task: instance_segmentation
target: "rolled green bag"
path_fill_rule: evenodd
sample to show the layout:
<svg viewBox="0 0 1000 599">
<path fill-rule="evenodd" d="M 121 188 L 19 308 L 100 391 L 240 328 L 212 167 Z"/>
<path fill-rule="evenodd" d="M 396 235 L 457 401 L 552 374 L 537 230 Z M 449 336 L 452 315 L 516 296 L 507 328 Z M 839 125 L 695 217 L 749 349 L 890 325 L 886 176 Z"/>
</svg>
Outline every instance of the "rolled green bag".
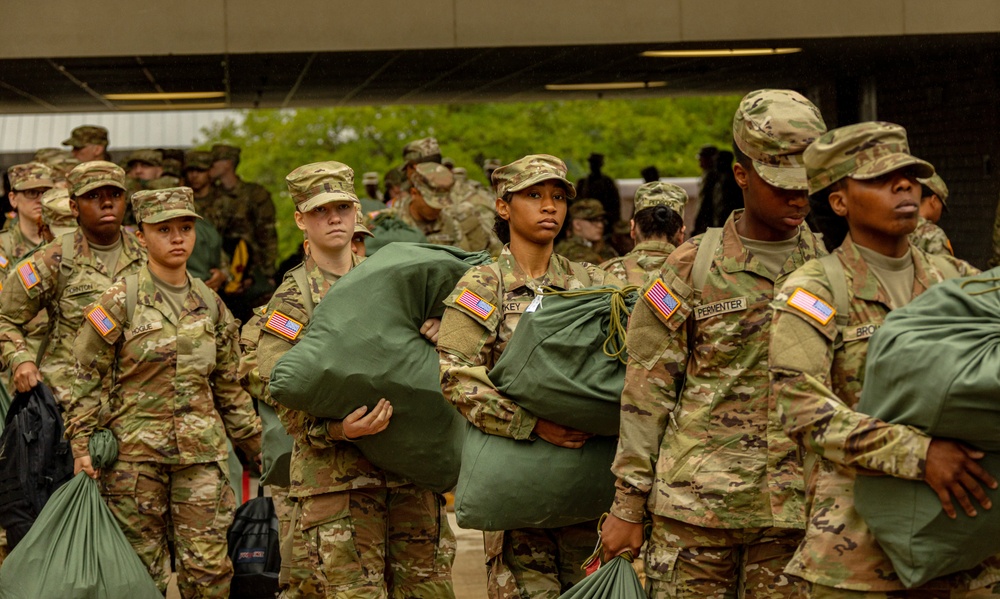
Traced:
<svg viewBox="0 0 1000 599">
<path fill-rule="evenodd" d="M 374 465 L 402 476 L 423 487 L 439 492 L 451 490 L 458 479 L 466 421 L 442 395 L 437 350 L 418 330 L 426 319 L 443 315 L 443 302 L 468 268 L 492 261 L 488 252 L 471 253 L 447 246 L 401 243 L 388 245 L 343 276 L 319 303 L 302 338 L 277 363 L 270 377 L 271 398 L 287 407 L 323 417 L 341 419 L 362 405 L 372 408 L 383 397 L 390 401 L 394 411 L 389 426 L 383 432 L 352 441 Z"/>
<path fill-rule="evenodd" d="M 144 565 L 129 543 L 100 494 L 97 482 L 82 472 L 61 487 L 51 496 L 30 530 L 0 567 L 0 599 L 35 599 L 53 597 L 64 599 L 156 599 L 162 597 Z M 100 430 L 91 438 L 90 451 L 94 468 L 105 468 L 117 458 L 117 445 L 110 431 Z"/>
<path fill-rule="evenodd" d="M 646 599 L 646 594 L 630 561 L 621 556 L 617 556 L 601 566 L 596 572 L 588 576 L 561 595 L 558 599 Z"/>
<path fill-rule="evenodd" d="M 638 296 L 634 289 L 622 290 L 612 287 L 597 287 L 556 294 L 544 294 L 536 310 L 523 314 L 503 353 L 489 373 L 489 377 L 499 391 L 536 416 L 574 429 L 605 436 L 617 436 L 619 432 L 620 402 L 626 368 L 625 361 L 609 353 L 624 347 L 624 333 L 629 315 Z M 622 334 L 617 341 L 608 339 L 615 330 Z M 611 328 L 612 318 L 617 322 L 617 327 Z M 612 311 L 613 299 L 617 305 Z"/>
<path fill-rule="evenodd" d="M 891 312 L 869 342 L 863 391 L 857 410 L 888 422 L 912 426 L 934 437 L 958 440 L 988 452 L 980 464 L 995 477 L 1000 476 L 1000 349 L 1000 268 L 973 276 L 948 280 L 933 286 L 904 307 Z M 858 476 L 855 485 L 855 506 L 889 558 L 902 583 L 911 589 L 932 579 L 973 568 L 989 556 L 1000 553 L 1000 510 L 979 510 L 976 518 L 969 518 L 959 509 L 956 521 L 946 516 L 936 495 L 926 483 L 883 476 Z M 996 506 L 1000 501 L 1000 493 L 982 486 Z"/>
<path fill-rule="evenodd" d="M 380 215 L 375 218 L 370 229 L 374 237 L 365 237 L 366 256 L 371 257 L 383 247 L 395 242 L 426 244 L 427 239 L 423 232 L 416 228 L 407 224 L 389 212 Z"/>
<path fill-rule="evenodd" d="M 615 491 L 615 478 L 610 469 L 617 449 L 617 437 L 592 437 L 579 450 L 558 447 L 543 440 L 521 441 L 485 433 L 469 425 L 463 453 L 461 473 L 455 493 L 455 513 L 460 527 L 487 531 L 526 528 L 556 528 L 598 519 L 613 502 Z"/>
</svg>

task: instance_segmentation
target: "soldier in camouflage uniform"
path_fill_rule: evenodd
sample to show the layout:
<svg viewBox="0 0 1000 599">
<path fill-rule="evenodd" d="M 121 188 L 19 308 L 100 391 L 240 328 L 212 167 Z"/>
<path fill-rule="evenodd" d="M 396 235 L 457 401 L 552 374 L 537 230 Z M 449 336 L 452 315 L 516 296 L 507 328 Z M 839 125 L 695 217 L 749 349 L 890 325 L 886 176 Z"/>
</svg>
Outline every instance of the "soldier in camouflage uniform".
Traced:
<svg viewBox="0 0 1000 599">
<path fill-rule="evenodd" d="M 555 249 L 556 253 L 574 261 L 598 264 L 617 257 L 615 251 L 604 242 L 605 211 L 598 200 L 590 199 L 582 199 L 574 202 L 569 208 L 571 235 L 557 245 Z"/>
<path fill-rule="evenodd" d="M 57 238 L 22 262 L 7 277 L 0 292 L 0 352 L 4 364 L 14 370 L 14 384 L 18 391 L 28 391 L 43 379 L 63 407 L 69 399 L 70 386 L 75 379 L 72 345 L 77 332 L 83 325 L 84 309 L 99 297 L 116 279 L 139 270 L 145 262 L 145 252 L 133 236 L 121 227 L 125 206 L 125 173 L 118 165 L 102 161 L 83 162 L 71 171 L 68 178 L 71 188 L 70 205 L 77 217 L 78 230 Z M 51 320 L 44 353 L 39 356 L 31 349 L 26 338 L 26 325 L 46 310 Z"/>
<path fill-rule="evenodd" d="M 382 210 L 386 208 L 385 204 L 379 196 L 379 176 L 377 172 L 364 172 L 362 183 L 368 197 L 358 197 L 361 204 L 361 211 L 365 214 Z"/>
<path fill-rule="evenodd" d="M 402 597 L 422 599 L 454 598 L 450 574 L 456 546 L 444 512 L 444 498 L 372 465 L 349 440 L 383 431 L 388 424 L 393 408 L 383 399 L 370 411 L 363 407 L 341 420 L 323 419 L 273 403 L 276 412 L 294 441 L 291 459 L 289 494 L 296 503 L 297 529 L 291 546 L 290 584 L 286 597 Z M 309 236 L 309 251 L 305 262 L 288 273 L 265 310 L 257 352 L 259 374 L 266 383 L 278 359 L 296 343 L 312 316 L 306 305 L 317 305 L 338 279 L 364 259 L 350 251 L 359 203 L 354 191 L 353 170 L 339 162 L 323 162 L 301 166 L 285 178 L 296 207 L 295 224 Z M 424 324 L 430 329 L 436 334 L 437 322 Z"/>
<path fill-rule="evenodd" d="M 805 456 L 808 522 L 804 539 L 785 571 L 811 582 L 808 596 L 878 599 L 910 597 L 950 597 L 988 595 L 987 586 L 1000 578 L 1000 561 L 994 556 L 972 571 L 932 581 L 917 589 L 906 590 L 853 504 L 853 485 L 857 474 L 882 474 L 914 480 L 926 480 L 940 497 L 955 493 L 966 511 L 975 515 L 966 491 L 983 501 L 987 497 L 973 480 L 993 481 L 974 461 L 983 455 L 946 440 L 933 439 L 909 426 L 885 423 L 855 411 L 864 383 L 868 339 L 890 312 L 945 278 L 976 273 L 974 268 L 949 256 L 931 256 L 909 244 L 908 235 L 917 224 L 918 177 L 932 174 L 932 166 L 909 154 L 905 130 L 889 123 L 862 123 L 828 131 L 805 151 L 810 192 L 827 199 L 836 214 L 846 218 L 850 233 L 829 258 L 811 261 L 790 275 L 775 296 L 769 363 L 773 390 L 784 429 Z M 842 277 L 843 298 L 835 297 L 833 277 Z M 966 486 L 942 481 L 967 478 Z M 951 502 L 942 500 L 948 513 L 955 517 Z"/>
<path fill-rule="evenodd" d="M 135 192 L 145 189 L 163 189 L 169 187 L 175 187 L 181 184 L 179 177 L 168 175 L 164 173 L 162 153 L 158 150 L 145 149 L 132 152 L 126 160 L 125 168 L 128 179 L 127 186 Z"/>
<path fill-rule="evenodd" d="M 110 286 L 89 309 L 74 346 L 77 377 L 65 419 L 75 461 L 75 470 L 100 479 L 102 497 L 162 593 L 166 591 L 171 569 L 168 526 L 173 532 L 179 589 L 183 598 L 228 598 L 233 569 L 229 558 L 226 535 L 236 507 L 228 477 L 226 436 L 249 456 L 260 459 L 261 427 L 249 396 L 236 379 L 239 360 L 238 324 L 217 295 L 186 272 L 186 261 L 194 246 L 194 204 L 190 188 L 182 187 L 137 192 L 131 200 L 140 227 L 135 236 L 148 253 L 148 265 Z M 118 442 L 118 460 L 99 474 L 92 467 L 88 447 L 89 439 L 98 428 L 110 429 Z M 109 397 L 104 396 L 103 379 L 114 381 Z"/>
<path fill-rule="evenodd" d="M 648 273 L 660 271 L 668 257 L 683 240 L 684 227 L 682 213 L 689 196 L 682 188 L 673 184 L 656 181 L 641 185 L 636 191 L 634 201 L 635 213 L 629 224 L 631 237 L 637 242 L 634 249 L 625 256 L 610 260 L 600 265 L 603 269 L 631 285 L 644 285 Z"/>
<path fill-rule="evenodd" d="M 922 185 L 919 215 L 917 227 L 910 235 L 910 243 L 930 254 L 954 255 L 953 248 L 946 234 L 937 224 L 941 217 L 943 212 L 947 210 L 948 187 L 936 172 L 932 177 L 918 180 Z"/>
<path fill-rule="evenodd" d="M 33 157 L 33 161 L 42 163 L 48 166 L 52 169 L 52 177 L 55 187 L 67 188 L 68 184 L 66 178 L 69 172 L 80 163 L 73 155 L 70 151 L 64 150 L 57 148 L 44 148 L 36 151 Z"/>
<path fill-rule="evenodd" d="M 10 167 L 8 173 L 11 189 L 9 200 L 17 215 L 16 220 L 0 234 L 0 275 L 5 277 L 18 261 L 44 243 L 39 230 L 41 222 L 41 196 L 54 186 L 51 169 L 42 163 L 32 162 Z"/>
<path fill-rule="evenodd" d="M 72 147 L 71 151 L 74 158 L 81 163 L 92 161 L 111 161 L 110 156 L 107 151 L 109 140 L 108 130 L 102 126 L 84 125 L 73 129 L 70 137 L 63 141 L 61 145 L 67 145 Z"/>
<path fill-rule="evenodd" d="M 612 469 L 618 479 L 616 496 L 603 532 L 606 559 L 627 550 L 637 553 L 643 539 L 643 520 L 653 519 L 645 555 L 649 597 L 731 597 L 751 593 L 757 597 L 790 597 L 802 582 L 785 575 L 783 569 L 802 536 L 804 525 L 802 474 L 794 443 L 782 433 L 768 388 L 767 349 L 770 336 L 771 300 L 789 274 L 807 261 L 824 253 L 820 242 L 803 223 L 809 209 L 802 152 L 826 127 L 816 106 L 790 90 L 759 90 L 744 96 L 733 118 L 733 139 L 740 158 L 733 169 L 744 195 L 746 209 L 732 214 L 724 226 L 684 243 L 669 256 L 663 269 L 651 278 L 632 313 L 627 334 L 629 357 L 622 399 L 620 445 Z"/>
<path fill-rule="evenodd" d="M 67 190 L 59 187 L 54 187 L 43 194 L 41 198 L 41 211 L 43 227 L 41 231 L 45 243 L 50 242 L 56 238 L 66 234 L 74 233 L 78 226 L 70 204 L 70 195 Z"/>
<path fill-rule="evenodd" d="M 582 447 L 590 435 L 536 417 L 492 387 L 483 384 L 514 333 L 520 318 L 543 287 L 569 290 L 594 285 L 621 286 L 621 282 L 594 266 L 573 262 L 553 252 L 554 239 L 566 215 L 568 202 L 577 192 L 566 176 L 566 165 L 555 156 L 531 155 L 496 170 L 493 181 L 501 198 L 497 203 L 499 237 L 506 242 L 497 263 L 469 269 L 447 299 L 438 340 L 443 394 L 469 421 L 483 432 L 535 443 L 546 442 L 573 450 Z M 484 533 L 490 599 L 533 598 L 554 599 L 584 577 L 580 566 L 592 551 L 597 540 L 595 520 L 554 529 L 524 529 Z M 474 310 L 469 306 L 488 306 L 487 310 Z"/>
</svg>

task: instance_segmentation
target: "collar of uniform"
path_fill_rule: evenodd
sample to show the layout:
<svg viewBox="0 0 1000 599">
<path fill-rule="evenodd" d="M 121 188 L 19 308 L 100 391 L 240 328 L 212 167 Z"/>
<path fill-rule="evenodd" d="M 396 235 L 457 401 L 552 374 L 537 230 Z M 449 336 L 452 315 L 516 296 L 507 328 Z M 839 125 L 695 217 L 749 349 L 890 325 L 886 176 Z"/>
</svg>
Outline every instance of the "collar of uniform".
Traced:
<svg viewBox="0 0 1000 599">
<path fill-rule="evenodd" d="M 843 243 L 836 251 L 840 256 L 845 265 L 845 270 L 854 273 L 851 285 L 854 296 L 867 301 L 878 301 L 891 308 L 889 296 L 867 264 L 848 233 Z M 932 277 L 928 269 L 930 265 L 926 260 L 925 255 L 911 246 L 911 255 L 914 266 L 914 284 L 912 297 L 916 297 L 938 281 Z"/>
<path fill-rule="evenodd" d="M 313 306 L 317 306 L 333 284 L 326 277 L 323 271 L 311 256 L 307 256 L 304 263 L 309 283 Z M 352 262 L 352 269 L 362 262 L 364 258 L 357 255 L 352 252 L 351 256 Z"/>
<path fill-rule="evenodd" d="M 106 272 L 112 279 L 128 265 L 134 262 L 146 263 L 145 251 L 139 243 L 134 234 L 123 228 L 120 228 L 122 237 L 122 249 L 118 260 L 123 268 L 113 272 Z M 93 254 L 81 228 L 77 227 L 74 233 L 74 245 L 75 255 L 74 259 L 76 263 L 87 263 L 95 269 L 102 272 L 107 270 L 101 261 Z M 122 257 L 126 258 L 123 263 Z"/>
<path fill-rule="evenodd" d="M 743 244 L 734 224 L 742 217 L 744 210 L 740 209 L 733 212 L 727 220 L 723 228 L 723 235 L 722 244 L 724 253 L 721 260 L 722 270 L 729 273 L 748 271 L 771 280 L 776 280 L 802 266 L 806 261 L 820 256 L 819 246 L 820 242 L 805 224 L 799 225 L 799 240 L 796 248 L 791 255 L 792 268 L 784 270 L 780 273 L 770 273 L 750 252 Z"/>
<path fill-rule="evenodd" d="M 539 287 L 547 286 L 562 290 L 568 289 L 571 276 L 570 261 L 563 257 L 553 252 L 550 258 L 548 269 L 541 277 L 533 281 Z M 528 283 L 532 280 L 520 267 L 510 251 L 509 246 L 505 244 L 497 261 L 504 278 L 503 284 L 505 290 L 512 291 L 524 287 L 528 287 Z"/>
<path fill-rule="evenodd" d="M 142 267 L 138 273 L 138 287 L 136 299 L 136 305 L 151 307 L 160 312 L 163 317 L 176 326 L 178 322 L 178 317 L 164 300 L 157 301 L 156 295 L 157 289 L 148 265 Z M 182 315 L 199 310 L 209 309 L 199 293 L 193 292 L 193 282 L 191 276 L 187 274 L 188 283 L 190 287 L 184 303 Z"/>
<path fill-rule="evenodd" d="M 667 241 L 653 240 L 647 240 L 637 244 L 629 254 L 632 254 L 641 252 L 652 253 L 654 252 L 666 254 L 672 253 L 676 248 L 673 244 Z"/>
</svg>

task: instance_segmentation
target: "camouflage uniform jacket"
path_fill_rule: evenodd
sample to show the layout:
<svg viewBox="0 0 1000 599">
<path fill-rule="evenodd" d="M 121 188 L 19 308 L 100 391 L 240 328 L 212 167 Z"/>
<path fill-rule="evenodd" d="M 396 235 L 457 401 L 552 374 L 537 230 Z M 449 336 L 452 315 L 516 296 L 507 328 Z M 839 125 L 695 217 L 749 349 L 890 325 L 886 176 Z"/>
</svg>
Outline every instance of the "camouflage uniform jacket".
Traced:
<svg viewBox="0 0 1000 599">
<path fill-rule="evenodd" d="M 138 272 L 135 311 L 129 319 L 126 306 L 126 279 L 115 282 L 90 308 L 74 344 L 77 373 L 70 404 L 65 418 L 75 457 L 88 455 L 87 442 L 98 427 L 109 428 L 118 440 L 120 461 L 174 464 L 194 464 L 222 461 L 228 457 L 226 434 L 250 457 L 259 454 L 261 427 L 248 394 L 240 386 L 236 375 L 239 363 L 238 323 L 215 293 L 218 318 L 213 323 L 211 310 L 201 295 L 191 284 L 179 317 L 163 299 L 147 267 Z M 109 376 L 113 382 L 109 397 L 102 394 L 102 379 Z"/>
<path fill-rule="evenodd" d="M 700 303 L 691 287 L 693 266 L 703 235 L 688 241 L 671 254 L 657 280 L 653 276 L 631 315 L 626 340 L 629 356 L 622 399 L 620 446 L 612 469 L 618 479 L 613 514 L 630 522 L 641 522 L 646 511 L 697 526 L 725 529 L 768 527 L 803 528 L 803 478 L 794 443 L 782 431 L 768 388 L 768 346 L 772 314 L 770 306 L 776 288 L 799 266 L 825 252 L 819 240 L 804 226 L 799 227 L 799 243 L 776 278 L 741 243 L 735 224 L 743 212 L 736 212 L 728 219 L 701 292 Z M 672 293 L 657 307 L 648 295 L 665 288 Z"/>
<path fill-rule="evenodd" d="M 674 245 L 667 241 L 657 241 L 653 240 L 640 242 L 627 255 L 606 261 L 600 267 L 630 285 L 643 286 L 649 273 L 659 272 L 665 263 L 668 256 L 676 249 Z"/>
<path fill-rule="evenodd" d="M 921 216 L 919 218 L 917 228 L 909 235 L 909 241 L 918 248 L 930 254 L 935 254 L 953 256 L 954 254 L 951 243 L 944 231 L 937 225 Z"/>
<path fill-rule="evenodd" d="M 470 180 L 456 181 L 450 193 L 451 200 L 455 204 L 463 202 L 468 202 L 478 209 L 489 220 L 493 220 L 495 213 L 495 198 L 491 192 L 487 190 L 477 181 Z"/>
<path fill-rule="evenodd" d="M 397 205 L 392 208 L 399 219 L 424 233 L 429 243 L 433 244 L 453 246 L 466 251 L 488 251 L 495 256 L 499 254 L 501 245 L 492 230 L 493 223 L 486 218 L 481 211 L 468 202 L 462 202 L 444 207 L 435 221 L 426 221 L 415 219 L 410 210 L 411 197 L 408 193 L 403 195 Z"/>
<path fill-rule="evenodd" d="M 548 270 L 542 277 L 532 280 L 519 266 L 508 247 L 504 247 L 496 264 L 475 267 L 466 273 L 446 300 L 438 341 L 443 393 L 474 425 L 487 433 L 521 440 L 531 438 L 537 418 L 495 389 L 487 376 L 512 336 L 521 316 L 542 287 L 547 286 L 564 290 L 575 289 L 593 285 L 611 285 L 621 287 L 622 283 L 595 266 L 576 264 L 557 254 L 551 256 Z M 494 307 L 486 318 L 456 302 L 466 289 Z"/>
<path fill-rule="evenodd" d="M 302 411 L 288 409 L 265 394 L 264 399 L 272 406 L 294 442 L 291 458 L 289 495 L 293 497 L 305 497 L 354 489 L 399 486 L 407 482 L 374 466 L 344 435 L 342 421 L 319 418 Z M 313 305 L 318 305 L 332 285 L 312 258 L 307 258 L 305 263 L 296 267 L 306 269 L 310 290 L 300 290 L 290 270 L 266 306 L 265 318 L 260 321 L 262 326 L 257 350 L 258 372 L 266 383 L 279 358 L 293 346 L 301 335 L 293 342 L 264 326 L 266 319 L 276 311 L 302 324 L 304 334 L 308 329 L 309 318 L 302 297 L 304 291 L 310 293 Z M 352 254 L 353 265 L 359 264 L 363 259 Z"/>
<path fill-rule="evenodd" d="M 868 339 L 882 323 L 892 308 L 888 294 L 864 261 L 849 235 L 835 253 L 844 267 L 850 318 L 838 342 L 836 321 L 831 317 L 826 324 L 787 303 L 799 288 L 832 307 L 836 306 L 827 272 L 819 261 L 811 261 L 789 276 L 775 297 L 770 369 L 774 396 L 784 429 L 799 446 L 805 460 L 807 520 L 806 535 L 785 571 L 822 585 L 860 591 L 884 592 L 905 590 L 889 560 L 852 504 L 855 475 L 883 473 L 900 478 L 922 481 L 929 436 L 909 426 L 886 423 L 855 411 L 864 382 Z M 929 255 L 911 246 L 914 268 L 913 298 L 946 277 Z M 991 557 L 984 566 L 950 580 L 936 580 L 927 585 L 944 588 L 977 575 L 979 585 L 1000 579 L 1000 562 Z M 974 267 L 950 257 L 935 257 L 952 263 L 962 275 L 976 273 Z"/>
<path fill-rule="evenodd" d="M 264 186 L 239 179 L 235 187 L 226 192 L 236 198 L 238 204 L 242 205 L 246 211 L 248 222 L 252 233 L 248 241 L 255 267 L 261 274 L 267 278 L 273 277 L 275 273 L 277 254 L 276 210 L 270 194 Z"/>
<path fill-rule="evenodd" d="M 233 196 L 222 190 L 221 186 L 211 186 L 209 192 L 204 196 L 194 198 L 197 213 L 214 226 L 223 239 L 223 250 L 230 255 L 241 239 L 247 243 L 248 249 L 252 248 L 252 239 L 254 235 L 248 209 L 245 203 L 241 203 Z"/>
<path fill-rule="evenodd" d="M 602 243 L 591 243 L 579 237 L 573 236 L 565 239 L 558 244 L 555 249 L 558 254 L 564 256 L 573 261 L 595 264 L 599 264 L 617 257 L 613 250 Z"/>
<path fill-rule="evenodd" d="M 28 254 L 44 246 L 44 241 L 36 245 L 31 243 L 24 235 L 15 219 L 11 224 L 10 228 L 0 232 L 0 281 L 6 278 L 10 271 L 14 269 L 17 263 Z M 48 318 L 47 311 L 43 309 L 31 321 L 24 325 L 23 329 L 26 339 L 28 350 L 32 355 L 36 355 L 47 332 L 48 324 Z M 0 282 L 0 289 L 2 289 L 2 282 Z"/>
<path fill-rule="evenodd" d="M 146 253 L 133 235 L 122 229 L 122 247 L 118 262 L 113 273 L 92 253 L 81 228 L 57 238 L 33 254 L 8 276 L 0 293 L 0 350 L 4 364 L 13 370 L 22 363 L 39 360 L 24 337 L 25 327 L 45 309 L 52 320 L 48 333 L 49 342 L 38 366 L 43 378 L 61 403 L 69 400 L 71 387 L 75 379 L 73 341 L 83 324 L 84 310 L 104 293 L 116 279 L 138 271 L 146 263 Z M 74 252 L 71 271 L 61 274 L 63 238 L 72 236 Z"/>
</svg>

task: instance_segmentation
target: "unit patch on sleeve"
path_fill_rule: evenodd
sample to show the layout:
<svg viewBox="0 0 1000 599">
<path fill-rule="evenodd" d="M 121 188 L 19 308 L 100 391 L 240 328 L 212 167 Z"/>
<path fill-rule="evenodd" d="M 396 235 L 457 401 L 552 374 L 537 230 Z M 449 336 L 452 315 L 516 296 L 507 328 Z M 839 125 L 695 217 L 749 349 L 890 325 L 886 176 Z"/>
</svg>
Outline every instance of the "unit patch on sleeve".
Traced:
<svg viewBox="0 0 1000 599">
<path fill-rule="evenodd" d="M 832 319 L 836 312 L 834 308 L 807 291 L 801 288 L 797 288 L 787 301 L 788 305 L 796 309 L 824 325 L 825 325 Z"/>
<path fill-rule="evenodd" d="M 102 306 L 97 306 L 88 313 L 87 318 L 96 329 L 104 336 L 116 328 L 116 326 Z"/>
<path fill-rule="evenodd" d="M 491 315 L 495 311 L 496 307 L 468 289 L 464 289 L 455 302 L 471 311 L 482 319 L 487 320 Z"/>
<path fill-rule="evenodd" d="M 302 331 L 303 327 L 301 323 L 275 310 L 268 318 L 265 324 L 265 328 L 293 342 Z"/>
<path fill-rule="evenodd" d="M 677 298 L 666 286 L 661 279 L 657 279 L 653 285 L 646 291 L 644 295 L 648 302 L 665 318 L 669 318 L 677 309 L 680 305 L 680 301 Z"/>
<path fill-rule="evenodd" d="M 39 278 L 31 262 L 23 262 L 17 269 L 20 278 L 26 289 L 30 289 L 39 283 Z"/>
</svg>

